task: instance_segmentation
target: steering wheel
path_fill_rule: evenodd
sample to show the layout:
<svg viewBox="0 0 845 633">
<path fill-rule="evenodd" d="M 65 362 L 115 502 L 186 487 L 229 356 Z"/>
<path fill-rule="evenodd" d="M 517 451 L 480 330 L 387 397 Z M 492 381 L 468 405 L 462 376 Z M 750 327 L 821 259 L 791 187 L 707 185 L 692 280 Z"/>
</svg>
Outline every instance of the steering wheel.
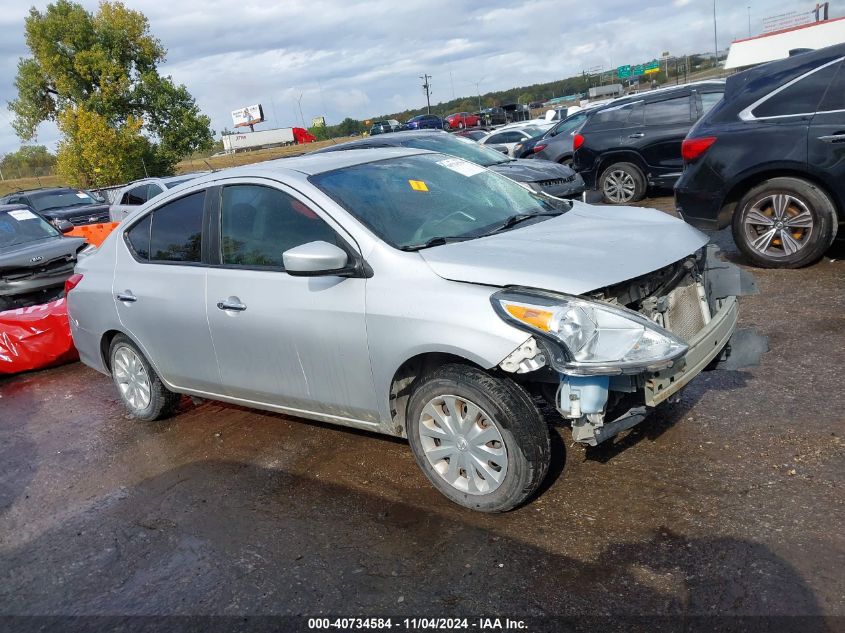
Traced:
<svg viewBox="0 0 845 633">
<path fill-rule="evenodd" d="M 423 241 L 423 236 L 432 233 L 431 229 L 437 227 L 451 219 L 457 217 L 461 217 L 465 218 L 470 222 L 474 222 L 477 220 L 463 209 L 461 210 L 455 211 L 440 219 L 425 221 L 415 232 L 411 239 L 411 243 L 418 243 Z"/>
</svg>

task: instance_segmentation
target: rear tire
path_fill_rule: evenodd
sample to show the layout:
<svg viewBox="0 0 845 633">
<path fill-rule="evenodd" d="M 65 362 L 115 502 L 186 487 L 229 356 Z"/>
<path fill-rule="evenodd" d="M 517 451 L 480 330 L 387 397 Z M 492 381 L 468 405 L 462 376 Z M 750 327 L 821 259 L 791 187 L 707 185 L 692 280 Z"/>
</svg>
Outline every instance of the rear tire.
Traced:
<svg viewBox="0 0 845 633">
<path fill-rule="evenodd" d="M 766 181 L 749 190 L 738 204 L 732 218 L 732 231 L 735 243 L 746 258 L 756 265 L 765 268 L 799 268 L 817 262 L 833 243 L 838 229 L 836 210 L 829 196 L 814 184 L 803 179 L 790 177 L 777 177 Z"/>
<path fill-rule="evenodd" d="M 409 401 L 407 413 L 407 433 L 412 452 L 418 464 L 433 485 L 450 500 L 467 508 L 484 512 L 502 512 L 510 510 L 525 502 L 539 487 L 546 475 L 550 461 L 550 436 L 548 426 L 526 390 L 510 379 L 497 377 L 475 367 L 454 364 L 440 367 L 420 380 Z"/>
<path fill-rule="evenodd" d="M 152 421 L 172 416 L 179 404 L 181 396 L 167 389 L 150 364 L 134 343 L 125 335 L 116 335 L 111 343 L 109 353 L 110 367 L 113 380 L 124 405 L 133 416 L 144 421 Z"/>
<path fill-rule="evenodd" d="M 631 163 L 621 162 L 612 164 L 603 171 L 599 179 L 599 188 L 602 193 L 604 202 L 610 204 L 628 204 L 639 201 L 646 195 L 646 179 L 640 168 Z"/>
</svg>

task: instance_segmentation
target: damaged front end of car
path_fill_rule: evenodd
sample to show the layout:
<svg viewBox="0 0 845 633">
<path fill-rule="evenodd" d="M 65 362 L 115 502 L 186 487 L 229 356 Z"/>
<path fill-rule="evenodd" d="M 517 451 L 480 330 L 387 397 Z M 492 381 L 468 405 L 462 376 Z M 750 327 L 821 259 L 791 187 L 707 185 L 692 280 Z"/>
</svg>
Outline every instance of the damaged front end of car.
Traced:
<svg viewBox="0 0 845 633">
<path fill-rule="evenodd" d="M 498 366 L 537 387 L 551 399 L 561 415 L 572 423 L 573 440 L 590 445 L 596 445 L 645 420 L 648 410 L 673 397 L 700 372 L 710 369 L 736 369 L 756 365 L 768 347 L 766 338 L 749 329 L 738 329 L 738 296 L 757 293 L 753 277 L 742 269 L 719 258 L 717 246 L 711 245 L 679 261 L 641 277 L 575 297 L 528 288 L 507 288 L 491 296 L 494 309 L 507 321 L 533 335 Z"/>
</svg>

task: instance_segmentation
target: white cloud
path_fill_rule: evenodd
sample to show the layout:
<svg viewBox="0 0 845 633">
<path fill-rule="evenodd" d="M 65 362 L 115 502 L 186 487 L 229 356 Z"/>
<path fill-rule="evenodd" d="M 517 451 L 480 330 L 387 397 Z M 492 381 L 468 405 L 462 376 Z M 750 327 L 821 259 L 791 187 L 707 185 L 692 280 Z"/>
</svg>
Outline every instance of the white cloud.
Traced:
<svg viewBox="0 0 845 633">
<path fill-rule="evenodd" d="M 560 79 L 599 65 L 605 68 L 652 59 L 667 49 L 675 55 L 712 49 L 712 2 L 683 0 L 609 0 L 587 3 L 574 0 L 485 0 L 370 0 L 353 4 L 345 0 L 287 0 L 275 3 L 259 0 L 137 0 L 123 1 L 148 16 L 152 32 L 170 52 L 161 71 L 187 86 L 217 131 L 231 124 L 229 111 L 247 104 L 262 102 L 270 126 L 301 125 L 298 97 L 306 124 L 316 115 L 325 115 L 331 124 L 346 117 L 365 118 L 426 104 L 419 74 L 432 74 L 433 102 L 447 101 L 454 96 L 476 96 L 476 80 L 482 92 Z M 17 58 L 27 54 L 23 38 L 23 21 L 31 1 L 44 10 L 47 0 L 0 0 L 0 101 L 7 102 L 15 96 L 13 83 Z M 720 47 L 747 34 L 746 3 L 736 7 L 717 0 Z M 761 18 L 793 7 L 791 0 L 753 0 L 753 21 L 758 26 Z M 11 129 L 8 112 L 0 112 L 0 153 L 16 149 L 19 143 Z M 58 138 L 54 125 L 42 125 L 38 141 L 53 146 Z M 89 10 L 96 10 L 98 0 L 81 0 Z"/>
</svg>

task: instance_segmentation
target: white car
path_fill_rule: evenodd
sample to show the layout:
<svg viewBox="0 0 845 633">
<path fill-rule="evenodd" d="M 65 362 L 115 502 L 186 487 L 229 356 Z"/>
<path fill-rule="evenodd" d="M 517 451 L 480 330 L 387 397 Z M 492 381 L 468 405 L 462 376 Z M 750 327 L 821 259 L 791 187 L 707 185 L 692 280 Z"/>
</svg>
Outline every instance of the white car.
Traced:
<svg viewBox="0 0 845 633">
<path fill-rule="evenodd" d="M 129 213 L 159 194 L 180 184 L 201 175 L 201 172 L 176 176 L 160 178 L 146 178 L 130 183 L 120 190 L 115 198 L 115 202 L 109 207 L 109 214 L 112 222 L 121 222 Z"/>
<path fill-rule="evenodd" d="M 515 146 L 537 136 L 542 134 L 547 130 L 540 127 L 534 126 L 525 126 L 523 127 L 508 127 L 495 130 L 477 141 L 480 144 L 502 152 L 513 158 Z"/>
</svg>

